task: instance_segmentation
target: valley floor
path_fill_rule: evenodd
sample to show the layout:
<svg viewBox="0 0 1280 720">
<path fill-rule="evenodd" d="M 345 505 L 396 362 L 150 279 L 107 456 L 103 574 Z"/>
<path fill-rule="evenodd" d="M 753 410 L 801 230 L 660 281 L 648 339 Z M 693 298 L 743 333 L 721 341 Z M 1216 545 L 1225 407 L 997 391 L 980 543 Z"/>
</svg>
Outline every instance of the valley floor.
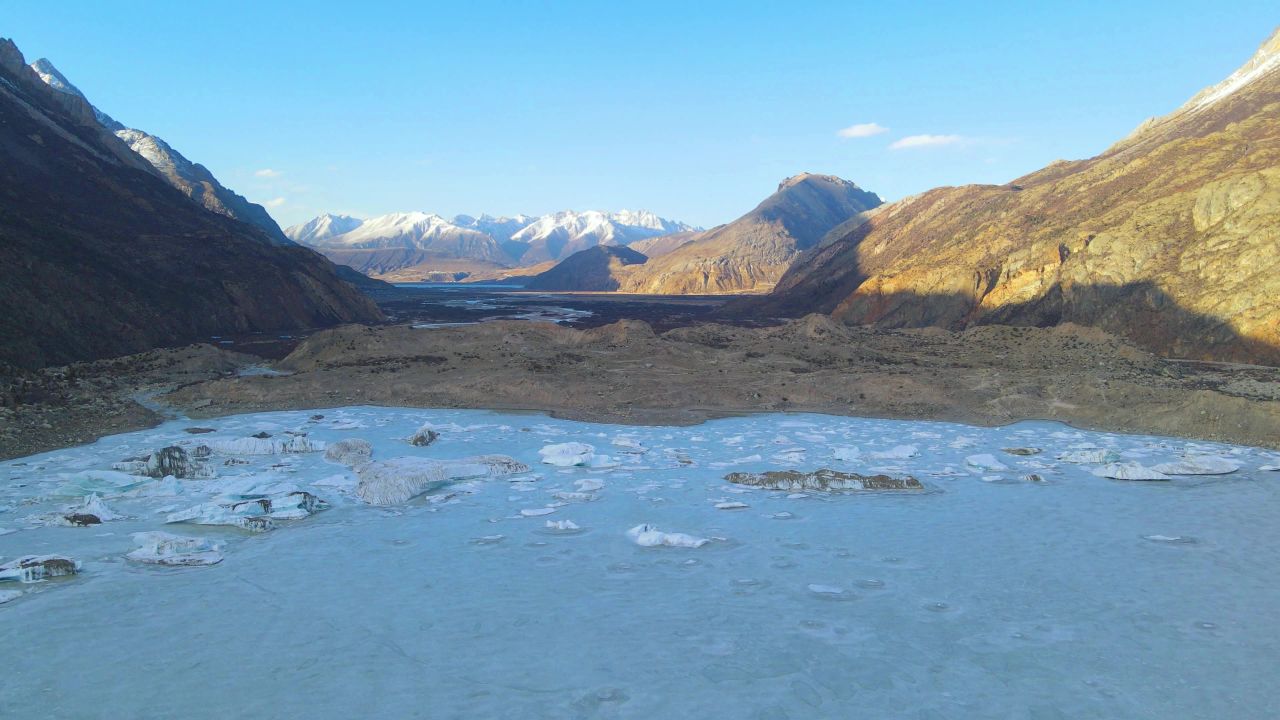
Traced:
<svg viewBox="0 0 1280 720">
<path fill-rule="evenodd" d="M 312 335 L 268 373 L 255 366 L 263 361 L 204 345 L 46 371 L 11 385 L 0 418 L 0 457 L 10 458 L 91 441 L 101 436 L 157 424 L 168 407 L 195 418 L 259 411 L 360 405 L 541 410 L 563 418 L 627 424 L 694 424 L 710 418 L 758 412 L 816 412 L 852 416 L 947 420 L 995 426 L 1025 419 L 1057 420 L 1082 428 L 1209 439 L 1280 448 L 1280 369 L 1167 361 L 1093 330 L 1071 327 L 1051 329 L 983 327 L 956 334 L 938 330 L 885 331 L 840 326 L 815 315 L 777 327 L 751 328 L 703 324 L 656 333 L 644 322 L 625 321 L 586 330 L 522 321 L 496 321 L 464 326 L 435 328 L 349 326 Z M 139 395 L 156 395 L 152 410 L 134 401 Z"/>
</svg>

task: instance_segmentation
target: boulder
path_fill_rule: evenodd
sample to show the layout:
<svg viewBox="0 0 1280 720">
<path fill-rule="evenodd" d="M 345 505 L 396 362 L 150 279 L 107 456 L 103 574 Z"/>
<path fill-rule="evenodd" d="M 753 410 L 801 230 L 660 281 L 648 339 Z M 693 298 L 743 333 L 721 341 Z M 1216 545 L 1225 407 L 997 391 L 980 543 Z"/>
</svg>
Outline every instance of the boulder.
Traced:
<svg viewBox="0 0 1280 720">
<path fill-rule="evenodd" d="M 435 431 L 430 423 L 426 423 L 411 435 L 407 439 L 410 444 L 415 446 L 422 447 L 429 446 L 439 438 L 439 433 Z"/>
<path fill-rule="evenodd" d="M 49 578 L 72 575 L 78 573 L 82 565 L 79 561 L 60 555 L 41 555 L 37 556 L 25 556 L 0 565 L 0 581 L 7 580 L 14 580 L 24 583 L 33 583 Z"/>
</svg>

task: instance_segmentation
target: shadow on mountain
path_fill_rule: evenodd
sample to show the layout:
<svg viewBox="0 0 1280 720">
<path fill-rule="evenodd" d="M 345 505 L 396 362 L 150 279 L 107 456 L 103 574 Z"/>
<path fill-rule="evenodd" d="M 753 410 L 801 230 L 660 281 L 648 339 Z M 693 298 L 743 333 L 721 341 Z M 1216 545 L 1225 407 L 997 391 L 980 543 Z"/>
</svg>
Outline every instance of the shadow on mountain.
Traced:
<svg viewBox="0 0 1280 720">
<path fill-rule="evenodd" d="M 1056 285 L 1039 298 L 987 308 L 979 305 L 980 297 L 962 294 L 875 293 L 853 294 L 866 278 L 849 270 L 821 287 L 805 285 L 803 293 L 789 292 L 786 298 L 749 298 L 730 303 L 718 312 L 727 319 L 770 314 L 783 317 L 799 317 L 812 312 L 828 314 L 845 324 L 892 328 L 939 327 L 954 331 L 982 325 L 1003 325 L 1046 328 L 1068 323 L 1093 327 L 1130 340 L 1136 345 L 1167 358 L 1280 365 L 1280 346 L 1242 335 L 1221 318 L 1189 310 L 1152 282 L 1066 286 Z M 836 305 L 803 304 L 803 298 L 845 298 Z"/>
</svg>

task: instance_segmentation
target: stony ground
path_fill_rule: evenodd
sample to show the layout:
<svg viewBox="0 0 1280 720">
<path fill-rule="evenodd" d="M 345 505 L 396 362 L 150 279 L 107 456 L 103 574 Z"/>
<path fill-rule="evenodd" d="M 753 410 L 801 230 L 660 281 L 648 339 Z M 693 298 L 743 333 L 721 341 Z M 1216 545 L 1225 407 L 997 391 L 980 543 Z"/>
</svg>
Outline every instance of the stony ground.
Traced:
<svg viewBox="0 0 1280 720">
<path fill-rule="evenodd" d="M 979 327 L 958 334 L 937 330 L 886 331 L 843 327 L 815 315 L 780 327 L 755 329 L 707 324 L 656 334 L 643 322 L 626 321 L 587 330 L 516 321 L 437 329 L 349 326 L 311 336 L 275 367 L 290 374 L 278 376 L 238 376 L 235 370 L 256 360 L 204 345 L 46 371 L 25 397 L 9 398 L 0 420 L 0 457 L 14 457 L 154 424 L 162 417 L 131 400 L 139 393 L 158 392 L 155 401 L 196 418 L 262 410 L 320 408 L 355 404 L 543 410 L 560 417 L 624 423 L 695 423 L 710 417 L 761 411 L 810 411 L 846 415 L 937 419 L 996 425 L 1029 418 L 1060 420 L 1080 427 L 1221 440 L 1280 448 L 1280 369 L 1165 361 L 1094 330 L 1068 326 L 1054 329 Z"/>
</svg>

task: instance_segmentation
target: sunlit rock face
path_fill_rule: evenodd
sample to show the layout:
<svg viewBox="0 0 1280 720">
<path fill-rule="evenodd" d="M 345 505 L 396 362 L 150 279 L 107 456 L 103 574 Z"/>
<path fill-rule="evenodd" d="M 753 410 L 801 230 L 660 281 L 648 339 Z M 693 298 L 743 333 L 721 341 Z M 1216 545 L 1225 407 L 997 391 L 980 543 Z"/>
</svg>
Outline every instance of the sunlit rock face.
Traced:
<svg viewBox="0 0 1280 720">
<path fill-rule="evenodd" d="M 868 220 L 798 260 L 767 299 L 737 308 L 736 312 L 799 315 L 819 310 L 847 323 L 896 327 L 941 326 L 955 329 L 987 323 L 1045 326 L 1068 322 L 1097 326 L 1129 337 L 1158 352 L 1187 358 L 1280 362 L 1280 117 L 1280 37 L 1277 33 L 1234 76 L 1200 94 L 1169 116 L 1152 120 L 1102 154 L 1087 160 L 1055 163 L 1006 185 L 939 188 L 878 208 Z"/>
<path fill-rule="evenodd" d="M 1065 717 L 1232 717 L 1270 702 L 1279 627 L 1263 609 L 1280 605 L 1279 552 L 1270 521 L 1280 510 L 1280 452 L 1213 443 L 1081 431 L 1046 421 L 994 427 L 792 414 L 737 417 L 684 427 L 574 423 L 534 414 L 352 407 L 202 418 L 200 434 L 185 420 L 0 465 L 0 615 L 6 646 L 20 652 L 21 671 L 6 674 L 0 717 L 95 717 L 107 701 L 119 717 L 236 717 L 247 697 L 284 715 L 302 717 L 413 717 L 430 696 L 432 717 L 663 717 L 678 705 L 700 718 L 835 717 L 1034 716 L 1046 707 Z M 166 468 L 185 468 L 175 447 L 218 473 L 182 479 L 111 470 L 125 459 L 160 455 Z M 438 435 L 428 446 L 405 440 L 426 425 Z M 59 523 L 66 514 L 94 514 L 98 524 Z M 352 666 L 374 680 L 351 682 Z M 300 438 L 310 451 L 284 450 Z"/>
</svg>

